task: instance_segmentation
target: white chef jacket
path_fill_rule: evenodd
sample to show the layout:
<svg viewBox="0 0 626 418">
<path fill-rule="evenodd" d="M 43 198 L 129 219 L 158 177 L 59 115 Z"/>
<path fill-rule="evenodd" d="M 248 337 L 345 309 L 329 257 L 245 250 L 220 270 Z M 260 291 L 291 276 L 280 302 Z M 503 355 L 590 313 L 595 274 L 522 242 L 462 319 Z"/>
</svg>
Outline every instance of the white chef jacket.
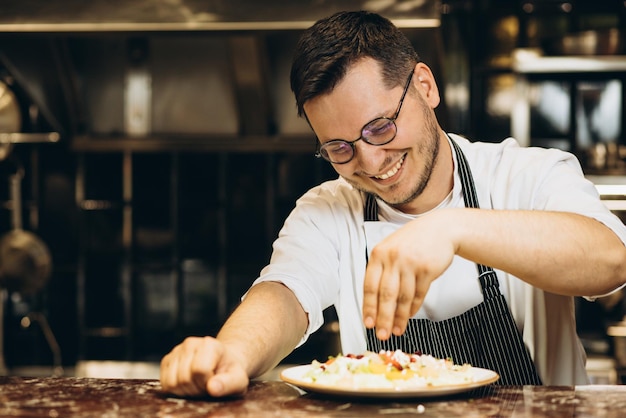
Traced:
<svg viewBox="0 0 626 418">
<path fill-rule="evenodd" d="M 301 344 L 324 323 L 323 310 L 334 304 L 339 319 L 341 344 L 343 353 L 361 353 L 366 350 L 365 330 L 362 319 L 362 292 L 366 261 L 366 249 L 370 251 L 382 238 L 419 215 L 407 215 L 378 200 L 380 222 L 365 222 L 363 218 L 363 194 L 340 178 L 323 183 L 306 192 L 297 202 L 274 243 L 271 260 L 254 283 L 269 281 L 280 282 L 292 290 L 308 315 L 309 325 Z M 451 135 L 465 154 L 472 172 L 480 206 L 486 209 L 508 209 L 566 211 L 582 214 L 596 219 L 610 228 L 626 243 L 626 227 L 601 201 L 594 185 L 584 177 L 576 156 L 559 150 L 529 147 L 522 147 L 511 137 L 498 144 L 471 142 L 457 135 Z M 576 333 L 574 298 L 542 291 L 505 272 L 496 270 L 500 286 L 544 385 L 571 385 L 588 383 L 585 367 L 585 353 Z M 483 301 L 475 263 L 456 256 L 448 270 L 431 284 L 422 306 L 415 317 L 438 321 L 458 315 Z M 455 169 L 453 192 L 437 207 L 464 207 L 460 180 Z"/>
</svg>

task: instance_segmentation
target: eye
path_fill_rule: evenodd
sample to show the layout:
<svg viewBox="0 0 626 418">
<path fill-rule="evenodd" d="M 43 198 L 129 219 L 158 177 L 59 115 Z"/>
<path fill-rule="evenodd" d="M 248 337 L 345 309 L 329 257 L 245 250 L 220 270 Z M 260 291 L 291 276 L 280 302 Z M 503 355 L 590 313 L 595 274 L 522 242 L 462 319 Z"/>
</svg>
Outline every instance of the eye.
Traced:
<svg viewBox="0 0 626 418">
<path fill-rule="evenodd" d="M 380 118 L 371 122 L 365 126 L 362 132 L 362 136 L 368 138 L 374 137 L 385 136 L 394 129 L 394 123 L 390 119 L 384 118 Z"/>
<path fill-rule="evenodd" d="M 336 155 L 344 155 L 352 153 L 352 149 L 351 145 L 344 141 L 331 141 L 323 145 L 324 150 L 329 154 Z"/>
</svg>

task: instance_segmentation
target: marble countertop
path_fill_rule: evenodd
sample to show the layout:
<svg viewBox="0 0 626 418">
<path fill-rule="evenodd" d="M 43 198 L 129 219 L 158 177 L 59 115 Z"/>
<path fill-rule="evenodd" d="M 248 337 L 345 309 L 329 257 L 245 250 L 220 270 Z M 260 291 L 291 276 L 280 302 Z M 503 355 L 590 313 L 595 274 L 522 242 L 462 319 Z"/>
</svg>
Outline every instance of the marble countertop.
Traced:
<svg viewBox="0 0 626 418">
<path fill-rule="evenodd" d="M 104 417 L 243 417 L 278 416 L 282 418 L 297 417 L 383 417 L 406 416 L 435 417 L 559 417 L 622 417 L 626 406 L 626 386 L 614 385 L 596 385 L 572 387 L 556 387 L 536 386 L 514 387 L 490 386 L 474 392 L 432 399 L 351 399 L 308 394 L 286 383 L 275 381 L 253 381 L 245 395 L 226 399 L 201 398 L 185 400 L 162 393 L 158 380 L 146 379 L 117 379 L 58 377 L 26 377 L 0 376 L 0 416 L 22 417 Z"/>
</svg>

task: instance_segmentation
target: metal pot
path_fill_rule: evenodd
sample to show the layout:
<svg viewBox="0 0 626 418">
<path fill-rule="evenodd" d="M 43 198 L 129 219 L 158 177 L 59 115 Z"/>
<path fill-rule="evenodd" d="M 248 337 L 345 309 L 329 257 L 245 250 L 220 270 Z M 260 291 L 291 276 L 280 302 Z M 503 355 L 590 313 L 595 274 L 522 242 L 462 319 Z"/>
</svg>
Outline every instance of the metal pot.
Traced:
<svg viewBox="0 0 626 418">
<path fill-rule="evenodd" d="M 614 354 L 616 360 L 619 367 L 623 368 L 626 367 L 626 317 L 623 321 L 609 326 L 607 330 L 607 334 L 613 338 Z"/>
<path fill-rule="evenodd" d="M 50 277 L 52 266 L 50 251 L 43 241 L 36 235 L 22 229 L 21 212 L 21 180 L 23 176 L 21 165 L 15 174 L 11 175 L 9 181 L 11 196 L 13 229 L 0 238 L 0 286 L 9 290 L 25 294 L 35 293 L 41 289 Z"/>
<path fill-rule="evenodd" d="M 595 30 L 589 30 L 572 33 L 566 35 L 561 38 L 550 41 L 546 44 L 544 48 L 548 54 L 561 55 L 616 55 L 622 53 L 624 49 L 624 40 L 623 35 L 616 27 L 611 29 Z"/>
<path fill-rule="evenodd" d="M 5 133 L 16 133 L 21 131 L 22 123 L 22 116 L 19 104 L 17 98 L 11 89 L 4 82 L 0 81 L 0 132 Z M 0 142 L 0 160 L 4 160 L 10 153 L 12 149 L 12 143 L 8 142 Z"/>
<path fill-rule="evenodd" d="M 626 172 L 626 146 L 612 142 L 606 143 L 597 143 L 585 150 L 586 160 L 584 161 L 585 169 L 589 169 L 588 171 L 596 173 L 617 174 L 622 174 Z"/>
</svg>

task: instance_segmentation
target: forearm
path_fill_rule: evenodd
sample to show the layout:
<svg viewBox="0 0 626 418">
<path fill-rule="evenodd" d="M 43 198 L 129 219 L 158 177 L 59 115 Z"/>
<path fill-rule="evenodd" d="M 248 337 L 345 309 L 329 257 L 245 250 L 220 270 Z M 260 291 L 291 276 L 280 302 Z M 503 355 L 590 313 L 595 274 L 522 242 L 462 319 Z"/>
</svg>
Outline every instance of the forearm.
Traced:
<svg viewBox="0 0 626 418">
<path fill-rule="evenodd" d="M 237 351 L 244 364 L 249 377 L 254 378 L 275 366 L 294 349 L 304 334 L 307 326 L 307 317 L 301 306 L 292 292 L 282 284 L 274 282 L 266 282 L 255 286 L 251 289 L 246 297 L 226 322 L 218 334 L 217 339 L 228 345 L 230 349 Z"/>
<path fill-rule="evenodd" d="M 535 286 L 554 293 L 570 295 L 599 295 L 614 289 L 626 281 L 626 247 L 610 229 L 593 219 L 572 213 L 536 211 L 460 210 L 452 216 L 457 235 L 457 255 L 510 273 Z"/>
</svg>

